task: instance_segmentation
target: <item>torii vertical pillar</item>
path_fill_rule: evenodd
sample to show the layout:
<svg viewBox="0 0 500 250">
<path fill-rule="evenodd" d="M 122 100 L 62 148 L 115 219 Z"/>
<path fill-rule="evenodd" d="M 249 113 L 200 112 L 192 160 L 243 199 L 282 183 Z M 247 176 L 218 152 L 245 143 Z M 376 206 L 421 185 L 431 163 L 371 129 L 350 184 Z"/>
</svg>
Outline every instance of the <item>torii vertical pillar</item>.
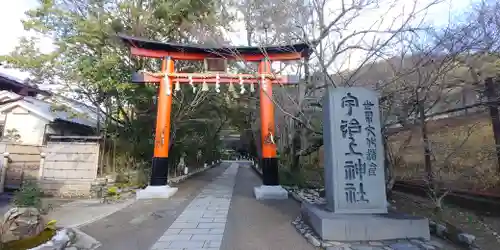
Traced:
<svg viewBox="0 0 500 250">
<path fill-rule="evenodd" d="M 174 67 L 174 62 L 172 58 L 168 57 L 162 60 L 162 71 L 165 75 L 159 84 L 157 103 L 157 116 L 155 132 L 154 151 L 154 155 L 152 161 L 152 168 L 149 186 L 144 189 L 137 192 L 135 197 L 138 199 L 165 198 L 169 198 L 177 192 L 178 188 L 170 187 L 168 184 L 168 160 L 169 150 L 171 109 L 172 103 L 172 89 L 173 77 L 167 74 L 175 72 Z"/>
<path fill-rule="evenodd" d="M 277 150 L 275 138 L 274 109 L 274 104 L 272 98 L 272 82 L 270 78 L 272 73 L 271 68 L 271 62 L 267 59 L 265 59 L 259 63 L 259 74 L 261 75 L 260 90 L 260 109 L 261 131 L 261 151 L 262 149 L 261 156 L 262 158 L 260 163 L 263 171 L 263 185 L 254 188 L 254 192 L 256 199 L 260 200 L 267 199 L 288 199 L 288 192 L 279 185 Z"/>
</svg>

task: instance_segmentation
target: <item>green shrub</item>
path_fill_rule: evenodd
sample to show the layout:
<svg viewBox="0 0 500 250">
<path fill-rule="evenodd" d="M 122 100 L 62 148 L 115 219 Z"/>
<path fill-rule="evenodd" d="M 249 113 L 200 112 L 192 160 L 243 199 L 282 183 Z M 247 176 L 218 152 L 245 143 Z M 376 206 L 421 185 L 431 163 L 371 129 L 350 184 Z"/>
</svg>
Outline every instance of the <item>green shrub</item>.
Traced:
<svg viewBox="0 0 500 250">
<path fill-rule="evenodd" d="M 13 202 L 15 206 L 20 207 L 30 207 L 41 208 L 42 203 L 41 198 L 43 194 L 37 183 L 33 181 L 25 181 L 22 185 L 20 189 L 14 193 Z"/>
<path fill-rule="evenodd" d="M 115 183 L 121 183 L 119 184 L 129 183 L 130 179 L 129 181 L 129 176 L 128 176 L 124 173 L 122 172 L 120 172 L 116 174 Z"/>
<path fill-rule="evenodd" d="M 150 168 L 145 167 L 143 166 L 137 170 L 137 172 L 133 182 L 133 185 L 139 188 L 143 188 L 146 187 L 149 183 L 150 172 Z"/>
<path fill-rule="evenodd" d="M 279 181 L 281 185 L 290 186 L 292 186 L 305 187 L 306 185 L 304 178 L 300 172 L 298 173 L 294 173 L 289 170 L 284 168 L 280 168 L 279 171 Z"/>
</svg>

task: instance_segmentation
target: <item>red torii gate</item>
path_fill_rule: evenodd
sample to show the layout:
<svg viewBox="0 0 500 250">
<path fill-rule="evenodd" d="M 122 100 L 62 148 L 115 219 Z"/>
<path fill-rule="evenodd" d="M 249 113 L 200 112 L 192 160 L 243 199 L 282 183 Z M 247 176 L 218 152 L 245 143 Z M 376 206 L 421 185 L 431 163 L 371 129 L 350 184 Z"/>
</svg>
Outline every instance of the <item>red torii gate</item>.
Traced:
<svg viewBox="0 0 500 250">
<path fill-rule="evenodd" d="M 159 84 L 155 141 L 151 175 L 149 188 L 152 192 L 145 192 L 137 198 L 169 197 L 177 190 L 167 186 L 171 107 L 173 91 L 179 90 L 181 84 L 190 84 L 195 92 L 195 83 L 203 83 L 202 91 L 208 91 L 207 84 L 215 84 L 215 89 L 219 93 L 219 84 L 228 84 L 239 83 L 244 93 L 244 83 L 251 84 L 250 88 L 253 90 L 253 85 L 258 83 L 260 92 L 260 106 L 262 158 L 260 163 L 263 171 L 263 187 L 255 189 L 257 198 L 273 198 L 286 197 L 286 191 L 279 186 L 278 163 L 276 156 L 276 145 L 273 139 L 275 133 L 274 114 L 274 107 L 272 99 L 272 84 L 298 84 L 298 77 L 278 76 L 273 74 L 271 68 L 271 61 L 282 61 L 299 60 L 310 53 L 310 46 L 304 43 L 282 46 L 252 47 L 205 47 L 197 45 L 186 45 L 160 42 L 124 35 L 118 36 L 129 47 L 132 55 L 153 58 L 157 58 L 162 60 L 161 72 L 157 73 L 142 72 L 133 76 L 133 82 L 140 83 L 150 83 Z M 227 60 L 235 60 L 251 62 L 259 62 L 259 74 L 231 74 L 226 72 Z M 205 73 L 186 73 L 176 72 L 174 65 L 174 60 L 196 60 L 205 62 Z M 223 68 L 218 68 L 215 72 L 209 68 L 220 62 L 224 63 Z M 175 89 L 171 89 L 175 83 Z M 271 193 L 269 197 L 266 193 Z"/>
</svg>

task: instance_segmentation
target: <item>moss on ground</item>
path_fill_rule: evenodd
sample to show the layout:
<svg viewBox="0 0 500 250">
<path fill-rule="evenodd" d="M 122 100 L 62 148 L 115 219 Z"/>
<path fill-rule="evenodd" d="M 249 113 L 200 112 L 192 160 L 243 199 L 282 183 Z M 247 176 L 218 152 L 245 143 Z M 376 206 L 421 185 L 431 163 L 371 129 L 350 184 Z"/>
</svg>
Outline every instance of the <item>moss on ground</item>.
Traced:
<svg viewBox="0 0 500 250">
<path fill-rule="evenodd" d="M 54 229 L 45 229 L 43 232 L 36 236 L 24 239 L 12 241 L 4 244 L 0 247 L 0 249 L 5 250 L 25 250 L 30 249 L 43 244 L 43 243 L 47 242 L 56 234 L 56 230 Z"/>
</svg>

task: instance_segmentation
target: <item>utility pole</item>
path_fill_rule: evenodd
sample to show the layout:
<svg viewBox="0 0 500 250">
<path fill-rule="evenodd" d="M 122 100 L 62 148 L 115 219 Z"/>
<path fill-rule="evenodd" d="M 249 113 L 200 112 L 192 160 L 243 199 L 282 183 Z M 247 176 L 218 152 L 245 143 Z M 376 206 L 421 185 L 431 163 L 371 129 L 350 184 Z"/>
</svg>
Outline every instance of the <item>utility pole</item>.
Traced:
<svg viewBox="0 0 500 250">
<path fill-rule="evenodd" d="M 263 25 L 263 27 L 265 34 L 265 38 L 264 45 L 268 45 L 268 33 L 269 25 L 266 21 Z"/>
</svg>

